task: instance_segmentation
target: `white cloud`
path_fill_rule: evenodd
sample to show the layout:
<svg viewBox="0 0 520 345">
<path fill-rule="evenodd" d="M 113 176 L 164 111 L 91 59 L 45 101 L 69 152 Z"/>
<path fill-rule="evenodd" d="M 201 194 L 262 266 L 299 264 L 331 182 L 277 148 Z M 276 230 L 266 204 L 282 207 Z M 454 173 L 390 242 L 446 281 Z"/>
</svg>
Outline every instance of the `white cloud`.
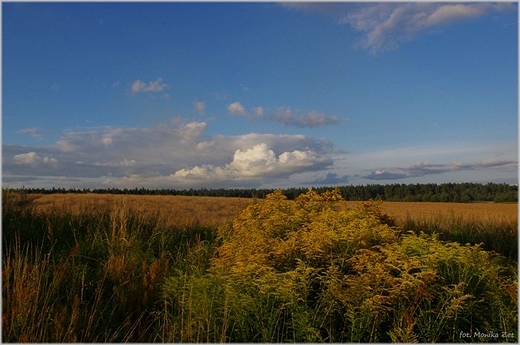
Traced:
<svg viewBox="0 0 520 345">
<path fill-rule="evenodd" d="M 186 182 L 199 181 L 212 181 L 219 182 L 225 179 L 231 177 L 222 168 L 216 167 L 212 165 L 206 164 L 205 164 L 191 168 L 180 169 L 171 175 L 172 180 L 176 180 L 181 182 L 186 181 Z"/>
<path fill-rule="evenodd" d="M 304 171 L 320 170 L 332 164 L 332 160 L 326 156 L 318 154 L 311 150 L 296 150 L 288 152 L 284 152 L 277 156 L 273 150 L 265 143 L 259 143 L 250 148 L 244 149 L 237 149 L 234 154 L 231 162 L 223 166 L 204 165 L 181 169 L 172 174 L 172 178 L 194 180 L 258 180 L 267 178 L 287 176 Z"/>
<path fill-rule="evenodd" d="M 179 128 L 179 132 L 184 141 L 190 141 L 200 136 L 203 131 L 206 130 L 207 126 L 208 125 L 204 122 L 191 122 Z"/>
<path fill-rule="evenodd" d="M 45 135 L 45 131 L 39 128 L 34 127 L 30 128 L 24 129 L 17 131 L 17 133 L 25 134 L 29 134 L 34 138 L 39 140 L 43 139 Z"/>
<path fill-rule="evenodd" d="M 161 78 L 160 76 L 157 80 L 146 83 L 140 80 L 137 80 L 132 83 L 131 88 L 132 93 L 147 92 L 159 92 L 164 90 L 167 86 L 167 84 L 163 83 Z"/>
<path fill-rule="evenodd" d="M 239 114 L 244 115 L 246 114 L 246 110 L 245 109 L 241 103 L 237 101 L 228 105 L 228 110 L 230 114 Z"/>
<path fill-rule="evenodd" d="M 61 183 L 56 176 L 66 176 L 70 187 L 90 187 L 84 183 L 95 185 L 94 180 L 107 186 L 124 187 L 146 186 L 152 188 L 179 188 L 205 186 L 235 186 L 240 187 L 257 186 L 273 178 L 286 179 L 293 174 L 304 170 L 312 171 L 332 164 L 329 154 L 334 150 L 327 140 L 318 140 L 302 135 L 255 133 L 232 136 L 209 136 L 205 134 L 208 126 L 205 122 L 182 122 L 178 120 L 147 128 L 104 127 L 65 131 L 55 145 L 26 147 L 10 145 L 4 145 L 4 176 L 26 176 L 28 166 L 37 167 L 38 181 L 42 179 Z"/>
<path fill-rule="evenodd" d="M 37 187 L 43 185 L 69 188 L 98 187 L 102 184 L 107 187 L 130 188 L 142 186 L 148 188 L 251 187 L 275 188 L 306 185 L 307 183 L 324 184 L 348 182 L 354 184 L 373 181 L 384 182 L 424 183 L 428 182 L 437 183 L 448 181 L 490 181 L 515 179 L 518 171 L 517 141 L 465 143 L 447 142 L 422 146 L 349 153 L 340 152 L 326 139 L 317 139 L 299 134 L 250 133 L 239 135 L 209 135 L 207 122 L 183 122 L 178 119 L 172 122 L 144 128 L 120 127 L 104 127 L 65 131 L 55 145 L 29 146 L 3 145 L 3 178 L 13 186 L 17 180 L 20 185 Z"/>
<path fill-rule="evenodd" d="M 38 156 L 36 152 L 27 152 L 29 153 L 19 154 L 14 156 L 13 159 L 16 165 L 17 164 L 30 165 L 30 166 L 35 167 L 39 162 L 41 158 Z"/>
<path fill-rule="evenodd" d="M 358 44 L 363 48 L 368 49 L 374 54 L 383 51 L 397 48 L 403 43 L 411 41 L 421 34 L 436 31 L 450 24 L 467 20 L 475 19 L 494 12 L 516 10 L 514 3 L 496 3 L 482 2 L 470 3 L 418 2 L 380 2 L 378 3 L 294 3 L 284 4 L 285 7 L 297 10 L 304 10 L 323 14 L 342 24 L 348 24 L 355 30 L 364 34 Z"/>
<path fill-rule="evenodd" d="M 362 47 L 369 49 L 372 53 L 397 48 L 400 44 L 410 41 L 415 38 L 421 33 L 439 29 L 452 23 L 470 19 L 475 19 L 489 13 L 515 8 L 509 4 L 477 3 L 452 4 L 446 3 L 428 3 L 415 2 L 411 3 L 378 3 L 349 13 L 343 17 L 342 22 L 350 24 L 354 29 L 366 33 L 360 43 Z"/>
<path fill-rule="evenodd" d="M 245 177 L 255 177 L 271 173 L 278 163 L 277 158 L 273 150 L 272 150 L 264 143 L 258 143 L 254 147 L 243 150 L 239 149 L 235 151 L 232 162 L 227 165 L 228 170 L 234 171 L 238 176 Z"/>
<path fill-rule="evenodd" d="M 445 4 L 424 15 L 427 16 L 425 26 L 433 26 L 448 23 L 459 20 L 469 18 L 476 18 L 481 16 L 488 11 L 493 9 L 489 6 L 492 4 L 483 4 L 483 6 L 478 4 Z"/>
<path fill-rule="evenodd" d="M 135 93 L 143 91 L 146 89 L 146 83 L 143 82 L 139 80 L 136 80 L 132 85 L 131 87 L 132 93 Z"/>
<path fill-rule="evenodd" d="M 33 167 L 31 168 L 36 168 L 41 162 L 52 167 L 56 167 L 58 164 L 58 160 L 53 157 L 44 156 L 43 158 L 35 152 L 31 151 L 32 152 L 18 154 L 13 156 L 13 160 L 14 164 L 19 165 L 27 165 Z"/>
</svg>

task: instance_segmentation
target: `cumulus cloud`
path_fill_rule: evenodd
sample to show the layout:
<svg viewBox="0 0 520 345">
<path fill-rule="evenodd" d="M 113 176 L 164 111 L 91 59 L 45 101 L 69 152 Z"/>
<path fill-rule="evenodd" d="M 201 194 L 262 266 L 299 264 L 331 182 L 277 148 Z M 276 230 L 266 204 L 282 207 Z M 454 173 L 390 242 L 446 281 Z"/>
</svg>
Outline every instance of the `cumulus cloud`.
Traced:
<svg viewBox="0 0 520 345">
<path fill-rule="evenodd" d="M 232 162 L 227 167 L 240 176 L 250 176 L 252 177 L 270 173 L 276 167 L 278 160 L 273 150 L 271 150 L 265 143 L 261 143 L 245 150 L 240 149 L 236 150 Z"/>
<path fill-rule="evenodd" d="M 287 4 L 283 6 L 294 9 L 310 11 L 320 13 L 330 17 L 339 23 L 349 25 L 355 30 L 364 34 L 359 41 L 359 46 L 369 50 L 373 54 L 383 51 L 398 48 L 401 44 L 413 40 L 420 34 L 436 31 L 450 24 L 467 20 L 476 19 L 485 15 L 496 12 L 517 9 L 513 3 L 490 3 L 486 2 L 468 3 L 440 3 L 418 2 L 384 2 L 380 3 L 301 3 Z"/>
<path fill-rule="evenodd" d="M 296 150 L 283 152 L 278 155 L 265 143 L 259 143 L 250 148 L 244 149 L 237 149 L 234 154 L 232 161 L 224 166 L 204 165 L 181 169 L 172 174 L 172 178 L 185 178 L 195 180 L 227 180 L 238 179 L 243 180 L 251 179 L 256 180 L 269 177 L 275 177 L 286 176 L 307 170 L 321 169 L 332 164 L 332 160 L 328 157 L 319 154 L 311 150 Z"/>
<path fill-rule="evenodd" d="M 58 160 L 53 157 L 44 156 L 43 158 L 35 152 L 33 151 L 26 153 L 22 153 L 14 155 L 12 160 L 16 165 L 29 166 L 33 168 L 33 169 L 37 167 L 42 163 L 49 166 L 56 167 L 58 164 Z"/>
<path fill-rule="evenodd" d="M 154 81 L 150 81 L 147 83 L 140 80 L 137 80 L 132 83 L 131 88 L 132 93 L 147 92 L 159 92 L 164 90 L 167 86 L 167 84 L 163 83 L 161 76 Z"/>
<path fill-rule="evenodd" d="M 272 178 L 287 179 L 295 172 L 320 169 L 331 164 L 330 153 L 335 150 L 330 142 L 301 135 L 254 133 L 231 136 L 206 136 L 207 123 L 175 121 L 145 128 L 119 127 L 103 127 L 65 131 L 54 145 L 29 147 L 3 144 L 3 176 L 18 176 L 20 181 L 30 173 L 35 183 L 43 183 L 42 179 L 61 185 L 68 183 L 65 187 L 96 187 L 100 185 L 119 187 L 145 186 L 151 188 L 195 188 L 203 186 L 222 187 L 232 186 L 243 187 L 257 186 Z M 58 180 L 61 175 L 67 178 Z"/>
<path fill-rule="evenodd" d="M 37 152 L 27 152 L 29 153 L 19 154 L 14 156 L 13 159 L 16 165 L 17 164 L 30 165 L 30 166 L 35 167 L 38 163 L 40 159 L 40 157 L 35 153 Z"/>
<path fill-rule="evenodd" d="M 246 114 L 246 111 L 244 107 L 241 103 L 237 101 L 228 105 L 228 112 L 231 114 L 238 114 L 242 115 Z"/>
<path fill-rule="evenodd" d="M 476 170 L 488 168 L 513 169 L 517 169 L 518 165 L 517 161 L 503 160 L 492 158 L 480 162 L 472 163 L 453 162 L 449 164 L 437 164 L 425 162 L 422 162 L 405 167 L 384 168 L 375 170 L 364 177 L 371 180 L 395 180 L 413 177 L 419 177 L 432 174 L 441 174 L 446 172 L 455 171 Z"/>
</svg>

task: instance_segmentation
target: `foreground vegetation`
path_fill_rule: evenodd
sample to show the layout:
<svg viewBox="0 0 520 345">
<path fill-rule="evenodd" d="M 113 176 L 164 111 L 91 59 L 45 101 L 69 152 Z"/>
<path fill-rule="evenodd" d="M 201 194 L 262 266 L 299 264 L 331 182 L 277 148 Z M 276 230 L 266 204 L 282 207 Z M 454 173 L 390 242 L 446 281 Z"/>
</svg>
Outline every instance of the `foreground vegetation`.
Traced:
<svg viewBox="0 0 520 345">
<path fill-rule="evenodd" d="M 480 222 L 440 216 L 429 221 L 410 218 L 401 226 L 381 211 L 381 204 L 368 202 L 351 209 L 345 208 L 339 190 L 323 192 L 309 191 L 290 203 L 280 191 L 269 194 L 263 202 L 253 202 L 231 221 L 215 226 L 195 224 L 175 227 L 169 218 L 151 217 L 124 201 L 91 206 L 76 212 L 53 209 L 43 212 L 36 210 L 31 194 L 3 194 L 2 265 L 3 302 L 2 337 L 3 342 L 376 342 L 518 342 L 517 325 L 518 319 L 517 222 Z"/>
</svg>

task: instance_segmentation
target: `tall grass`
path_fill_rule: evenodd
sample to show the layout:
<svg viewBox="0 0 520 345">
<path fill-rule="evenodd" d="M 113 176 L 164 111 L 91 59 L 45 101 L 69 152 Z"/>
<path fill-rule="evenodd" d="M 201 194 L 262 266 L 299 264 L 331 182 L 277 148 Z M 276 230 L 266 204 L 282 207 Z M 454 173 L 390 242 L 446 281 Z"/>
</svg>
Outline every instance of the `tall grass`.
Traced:
<svg viewBox="0 0 520 345">
<path fill-rule="evenodd" d="M 2 341 L 7 342 L 415 342 L 455 342 L 497 340 L 478 337 L 462 338 L 460 332 L 505 332 L 512 335 L 497 341 L 517 342 L 518 282 L 513 225 L 506 223 L 473 224 L 461 219 L 408 220 L 405 228 L 398 228 L 390 217 L 381 213 L 379 204 L 365 203 L 352 210 L 345 208 L 337 191 L 319 194 L 312 191 L 289 203 L 279 191 L 268 196 L 264 202 L 252 204 L 230 222 L 223 222 L 219 227 L 178 220 L 183 226 L 173 226 L 172 217 L 184 215 L 174 209 L 168 215 L 144 213 L 139 205 L 125 200 L 84 206 L 79 212 L 58 207 L 39 210 L 32 195 L 3 192 L 2 208 Z"/>
<path fill-rule="evenodd" d="M 441 240 L 457 242 L 463 244 L 482 244 L 482 248 L 488 251 L 493 251 L 506 257 L 511 261 L 518 262 L 518 223 L 516 219 L 509 218 L 503 219 L 464 219 L 461 215 L 449 214 L 441 214 L 427 218 L 411 217 L 409 214 L 401 226 L 404 231 L 413 231 L 418 234 L 422 232 L 429 234 L 437 234 Z"/>
<path fill-rule="evenodd" d="M 162 226 L 160 219 L 144 218 L 123 202 L 116 204 L 101 206 L 94 205 L 80 213 L 67 213 L 59 209 L 37 213 L 31 200 L 25 195 L 10 195 L 4 192 L 3 199 L 2 235 L 3 315 L 2 339 L 7 342 L 85 342 L 126 341 L 149 342 L 160 338 L 160 333 L 155 329 L 163 302 L 161 291 L 164 280 L 174 270 L 190 271 L 199 259 L 202 271 L 209 265 L 210 248 L 206 257 L 197 250 L 201 243 L 211 243 L 215 234 L 215 229 L 207 227 L 168 228 Z"/>
</svg>

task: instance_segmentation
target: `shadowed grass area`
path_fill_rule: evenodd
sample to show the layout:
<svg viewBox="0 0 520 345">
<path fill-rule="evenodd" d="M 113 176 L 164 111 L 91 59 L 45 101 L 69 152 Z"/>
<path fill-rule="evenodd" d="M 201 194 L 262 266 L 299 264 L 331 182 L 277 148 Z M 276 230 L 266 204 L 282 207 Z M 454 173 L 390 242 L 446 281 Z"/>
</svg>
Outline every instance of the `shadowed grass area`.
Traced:
<svg viewBox="0 0 520 345">
<path fill-rule="evenodd" d="M 200 271 L 209 266 L 210 245 L 206 256 L 197 252 L 200 245 L 214 242 L 217 229 L 210 227 L 195 227 L 175 228 L 162 226 L 159 220 L 144 217 L 124 203 L 99 206 L 94 205 L 80 213 L 68 213 L 57 209 L 46 212 L 37 212 L 32 202 L 21 195 L 11 196 L 4 194 L 3 199 L 2 237 L 3 255 L 3 341 L 8 342 L 83 342 L 128 341 L 147 342 L 157 340 L 155 327 L 162 303 L 161 291 L 164 280 L 173 269 L 189 272 L 192 266 L 199 265 L 193 258 L 200 257 Z"/>
<path fill-rule="evenodd" d="M 484 250 L 497 252 L 512 261 L 518 262 L 518 222 L 512 219 L 485 220 L 473 219 L 467 219 L 451 214 L 439 215 L 428 218 L 413 218 L 409 216 L 403 223 L 402 227 L 404 231 L 413 231 L 417 233 L 423 232 L 429 234 L 437 234 L 441 240 L 457 242 L 463 244 L 481 244 Z"/>
<path fill-rule="evenodd" d="M 291 203 L 278 191 L 261 202 L 252 203 L 230 221 L 221 221 L 219 226 L 190 222 L 173 226 L 172 217 L 183 212 L 172 209 L 169 217 L 124 199 L 100 204 L 92 203 L 77 210 L 67 210 L 60 207 L 37 209 L 34 196 L 4 192 L 2 202 L 2 338 L 4 342 L 415 342 L 517 341 L 517 294 L 518 290 L 516 225 L 511 222 L 473 222 L 460 218 L 439 217 L 426 220 L 409 218 L 402 227 L 381 211 L 381 204 L 368 202 L 347 209 L 337 190 L 321 194 L 310 191 Z M 511 335 L 497 340 L 478 336 L 489 331 Z M 460 338 L 461 332 L 473 332 L 476 336 Z"/>
</svg>

